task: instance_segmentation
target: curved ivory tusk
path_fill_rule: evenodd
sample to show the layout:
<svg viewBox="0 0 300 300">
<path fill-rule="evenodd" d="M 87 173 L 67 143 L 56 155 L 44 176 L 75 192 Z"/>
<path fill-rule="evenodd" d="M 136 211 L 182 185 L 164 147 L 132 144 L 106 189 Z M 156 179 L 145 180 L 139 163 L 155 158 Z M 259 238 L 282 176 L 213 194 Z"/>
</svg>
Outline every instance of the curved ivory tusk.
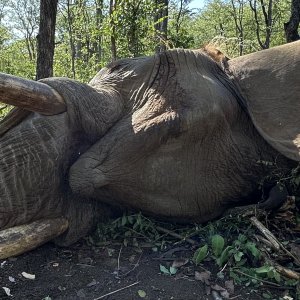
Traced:
<svg viewBox="0 0 300 300">
<path fill-rule="evenodd" d="M 61 218 L 48 219 L 44 219 L 30 223 L 31 224 L 22 225 L 6 229 L 0 231 L 0 259 L 4 259 L 13 256 L 19 255 L 26 252 L 36 248 L 41 245 L 51 240 L 60 235 L 67 230 L 69 224 L 66 219 L 61 217 Z"/>
<path fill-rule="evenodd" d="M 46 115 L 53 115 L 61 113 L 66 111 L 66 105 L 62 97 L 52 88 L 46 84 L 38 82 L 31 80 L 24 79 L 14 76 L 0 73 L 0 102 L 6 103 L 12 105 L 31 111 L 37 112 Z"/>
</svg>

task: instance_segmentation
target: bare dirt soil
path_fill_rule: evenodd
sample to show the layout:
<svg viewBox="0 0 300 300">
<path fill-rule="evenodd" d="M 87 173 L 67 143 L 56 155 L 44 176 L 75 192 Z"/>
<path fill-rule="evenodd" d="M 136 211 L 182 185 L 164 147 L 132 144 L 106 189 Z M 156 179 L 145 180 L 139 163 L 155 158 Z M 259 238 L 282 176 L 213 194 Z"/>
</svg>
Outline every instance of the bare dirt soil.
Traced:
<svg viewBox="0 0 300 300">
<path fill-rule="evenodd" d="M 215 284 L 224 287 L 225 279 L 221 280 L 216 277 L 217 270 L 209 261 L 203 266 L 195 266 L 187 260 L 191 257 L 191 250 L 183 246 L 171 249 L 164 256 L 158 252 L 154 252 L 149 249 L 137 251 L 137 249 L 118 245 L 99 248 L 90 246 L 83 240 L 68 248 L 61 248 L 49 243 L 35 250 L 15 258 L 0 261 L 0 299 L 26 299 L 30 300 L 41 299 L 49 300 L 58 299 L 156 299 L 210 299 L 221 300 L 220 293 L 212 288 Z M 234 286 L 235 291 L 230 291 L 230 299 L 263 299 L 264 288 L 242 287 Z M 188 262 L 179 268 L 175 275 L 165 275 L 160 270 L 160 264 L 167 266 L 174 258 L 175 254 L 178 261 Z M 212 273 L 209 285 L 195 279 L 195 271 L 201 272 L 208 268 Z M 35 275 L 35 279 L 29 279 L 30 275 Z M 278 293 L 273 299 L 279 299 Z M 12 296 L 7 296 L 8 291 Z M 29 274 L 24 276 L 22 272 Z"/>
</svg>

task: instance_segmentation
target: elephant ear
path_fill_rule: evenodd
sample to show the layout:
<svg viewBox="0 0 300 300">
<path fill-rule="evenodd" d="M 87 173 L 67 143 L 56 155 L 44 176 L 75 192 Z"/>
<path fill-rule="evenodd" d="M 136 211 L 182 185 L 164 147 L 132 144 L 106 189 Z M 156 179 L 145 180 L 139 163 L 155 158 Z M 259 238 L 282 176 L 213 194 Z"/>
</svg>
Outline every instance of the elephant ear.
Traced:
<svg viewBox="0 0 300 300">
<path fill-rule="evenodd" d="M 247 55 L 229 61 L 229 71 L 234 77 L 246 102 L 248 112 L 257 130 L 270 145 L 282 154 L 293 160 L 300 161 L 300 42 L 292 43 Z"/>
</svg>

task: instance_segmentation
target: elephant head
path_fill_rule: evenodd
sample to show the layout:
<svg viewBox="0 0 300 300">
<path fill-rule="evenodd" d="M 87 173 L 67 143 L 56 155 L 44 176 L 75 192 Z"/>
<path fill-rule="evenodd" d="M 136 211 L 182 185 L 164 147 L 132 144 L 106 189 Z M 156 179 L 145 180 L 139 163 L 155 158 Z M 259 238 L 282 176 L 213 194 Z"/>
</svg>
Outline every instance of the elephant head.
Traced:
<svg viewBox="0 0 300 300">
<path fill-rule="evenodd" d="M 4 229 L 26 224 L 24 235 L 30 231 L 33 235 L 37 230 L 35 221 L 47 219 L 39 228 L 45 227 L 45 237 L 40 231 L 39 238 L 43 241 L 54 237 L 65 231 L 65 235 L 56 241 L 61 244 L 70 244 L 87 233 L 95 222 L 95 219 L 108 214 L 106 207 L 101 203 L 73 195 L 68 186 L 67 179 L 68 171 L 72 163 L 113 125 L 120 116 L 123 110 L 123 102 L 119 95 L 108 87 L 98 90 L 86 85 L 64 78 L 46 79 L 40 82 L 35 82 L 1 74 L 0 92 L 2 101 L 23 108 L 13 110 L 11 114 L 2 122 L 0 142 L 0 228 Z M 17 247 L 15 251 L 24 251 L 27 246 Z M 8 235 L 3 233 L 3 241 L 8 240 Z M 14 255 L 13 251 L 9 248 L 10 254 Z M 28 229 L 28 224 L 33 224 Z M 28 114 L 28 110 L 34 111 Z M 62 217 L 66 219 L 56 219 Z"/>
<path fill-rule="evenodd" d="M 276 166 L 285 169 L 290 168 L 299 157 L 298 144 L 300 124 L 297 119 L 289 120 L 290 114 L 295 115 L 300 110 L 296 99 L 300 95 L 296 77 L 299 69 L 300 56 L 293 55 L 289 49 L 297 50 L 298 43 L 232 60 L 225 64 L 213 60 L 208 51 L 192 50 L 173 50 L 153 56 L 118 61 L 101 70 L 88 85 L 62 78 L 52 78 L 37 82 L 26 81 L 6 75 L 1 75 L 1 100 L 34 112 L 13 127 L 9 117 L 2 125 L 2 136 L 0 140 L 0 229 L 8 228 L 50 218 L 60 218 L 63 224 L 49 239 L 68 229 L 57 241 L 63 244 L 68 244 L 85 235 L 97 219 L 110 213 L 110 207 L 130 207 L 143 212 L 179 222 L 204 222 L 220 216 L 227 207 L 257 200 L 257 187 L 259 180 L 268 175 L 273 166 L 260 164 L 259 161 L 276 161 Z M 290 80 L 287 101 L 280 82 Z M 275 130 L 274 119 L 282 124 L 281 131 Z M 280 61 L 287 55 L 287 64 Z M 269 90 L 273 97 L 267 97 Z M 293 62 L 294 68 L 289 68 Z"/>
</svg>

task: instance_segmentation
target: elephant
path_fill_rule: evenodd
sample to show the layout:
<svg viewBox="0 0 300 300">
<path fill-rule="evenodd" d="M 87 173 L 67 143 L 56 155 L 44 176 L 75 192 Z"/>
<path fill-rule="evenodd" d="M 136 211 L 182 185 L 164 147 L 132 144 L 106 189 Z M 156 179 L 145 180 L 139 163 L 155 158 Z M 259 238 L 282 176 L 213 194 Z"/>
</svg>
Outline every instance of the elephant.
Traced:
<svg viewBox="0 0 300 300">
<path fill-rule="evenodd" d="M 50 240 L 59 245 L 70 245 L 86 235 L 98 222 L 128 208 L 172 222 L 195 222 L 202 223 L 220 217 L 226 209 L 260 201 L 259 182 L 276 168 L 287 172 L 299 163 L 300 133 L 299 107 L 300 87 L 300 42 L 295 42 L 228 60 L 220 51 L 210 47 L 195 50 L 173 49 L 148 57 L 124 59 L 114 62 L 104 68 L 87 84 L 66 78 L 47 78 L 37 82 L 0 73 L 0 102 L 17 106 L 0 124 L 0 259 L 26 252 Z"/>
</svg>

